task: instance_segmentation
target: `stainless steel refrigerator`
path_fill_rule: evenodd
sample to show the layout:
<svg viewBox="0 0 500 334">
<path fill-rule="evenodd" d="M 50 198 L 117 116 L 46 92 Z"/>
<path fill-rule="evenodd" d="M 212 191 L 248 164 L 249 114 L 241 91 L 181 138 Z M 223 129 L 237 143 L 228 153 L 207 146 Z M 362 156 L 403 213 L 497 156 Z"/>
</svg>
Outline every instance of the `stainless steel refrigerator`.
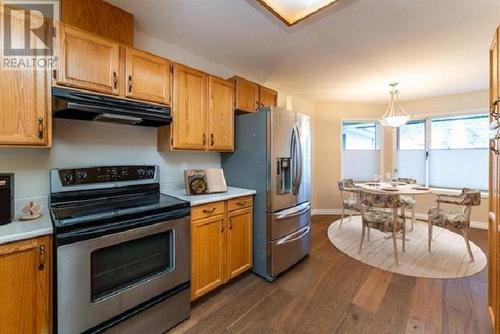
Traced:
<svg viewBox="0 0 500 334">
<path fill-rule="evenodd" d="M 258 190 L 254 200 L 253 247 L 253 271 L 270 281 L 302 259 L 309 253 L 311 236 L 310 227 L 311 208 L 310 203 L 311 155 L 311 135 L 310 118 L 302 114 L 278 108 L 260 108 L 258 112 L 238 115 L 235 120 L 235 152 L 222 154 L 222 165 L 228 185 Z"/>
</svg>

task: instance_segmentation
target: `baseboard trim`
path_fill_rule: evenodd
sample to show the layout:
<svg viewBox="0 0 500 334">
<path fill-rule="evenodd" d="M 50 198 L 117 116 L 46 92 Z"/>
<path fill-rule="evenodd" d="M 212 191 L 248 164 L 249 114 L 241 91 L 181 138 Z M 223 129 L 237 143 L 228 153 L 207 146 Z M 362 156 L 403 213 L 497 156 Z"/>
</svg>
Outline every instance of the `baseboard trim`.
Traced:
<svg viewBox="0 0 500 334">
<path fill-rule="evenodd" d="M 342 209 L 312 209 L 311 212 L 312 215 L 341 215 L 342 213 Z"/>
<path fill-rule="evenodd" d="M 316 215 L 338 215 L 342 214 L 342 209 L 312 209 L 311 213 L 313 216 Z M 488 224 L 487 222 L 475 221 L 471 221 L 470 227 L 484 230 L 488 230 Z M 420 213 L 416 213 L 415 215 L 417 220 L 427 221 L 429 219 L 428 218 L 427 214 Z M 407 218 L 412 217 L 410 216 L 412 215 L 407 213 Z"/>
</svg>

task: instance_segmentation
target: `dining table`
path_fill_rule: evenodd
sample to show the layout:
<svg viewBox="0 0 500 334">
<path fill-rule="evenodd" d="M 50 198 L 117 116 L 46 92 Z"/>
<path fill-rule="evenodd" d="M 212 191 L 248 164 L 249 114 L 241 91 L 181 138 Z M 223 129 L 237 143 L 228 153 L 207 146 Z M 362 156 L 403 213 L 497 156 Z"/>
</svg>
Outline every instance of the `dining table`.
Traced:
<svg viewBox="0 0 500 334">
<path fill-rule="evenodd" d="M 355 183 L 355 186 L 362 189 L 368 192 L 386 194 L 391 194 L 409 196 L 415 196 L 428 194 L 433 192 L 430 188 L 421 185 L 415 184 L 411 184 L 400 182 L 365 182 L 361 183 Z"/>
</svg>

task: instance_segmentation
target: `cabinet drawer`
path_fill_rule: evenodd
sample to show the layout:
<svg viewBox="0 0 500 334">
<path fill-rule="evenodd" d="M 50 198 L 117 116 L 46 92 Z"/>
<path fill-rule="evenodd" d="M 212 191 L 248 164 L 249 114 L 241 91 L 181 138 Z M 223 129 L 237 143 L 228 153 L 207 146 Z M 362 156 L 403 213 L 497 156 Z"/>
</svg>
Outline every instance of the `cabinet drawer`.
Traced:
<svg viewBox="0 0 500 334">
<path fill-rule="evenodd" d="M 232 211 L 252 206 L 252 202 L 253 200 L 252 196 L 244 196 L 246 197 L 241 197 L 229 200 L 228 201 L 228 211 Z"/>
<path fill-rule="evenodd" d="M 191 209 L 191 220 L 195 220 L 216 215 L 225 213 L 224 212 L 224 202 L 222 201 L 220 202 L 215 202 L 193 207 Z"/>
</svg>

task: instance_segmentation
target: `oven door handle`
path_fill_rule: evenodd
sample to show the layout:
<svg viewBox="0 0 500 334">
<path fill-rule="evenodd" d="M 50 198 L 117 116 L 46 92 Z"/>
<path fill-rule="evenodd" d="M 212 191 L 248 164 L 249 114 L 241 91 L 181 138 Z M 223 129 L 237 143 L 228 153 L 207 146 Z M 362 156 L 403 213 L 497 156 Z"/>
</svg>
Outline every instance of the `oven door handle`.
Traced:
<svg viewBox="0 0 500 334">
<path fill-rule="evenodd" d="M 148 226 L 181 218 L 189 217 L 190 213 L 190 208 L 184 208 L 166 213 L 162 213 L 145 217 L 121 221 L 113 223 L 100 225 L 102 226 L 84 228 L 67 232 L 59 233 L 56 235 L 58 246 L 69 244 L 76 242 L 95 238 L 132 229 L 137 227 Z"/>
</svg>

